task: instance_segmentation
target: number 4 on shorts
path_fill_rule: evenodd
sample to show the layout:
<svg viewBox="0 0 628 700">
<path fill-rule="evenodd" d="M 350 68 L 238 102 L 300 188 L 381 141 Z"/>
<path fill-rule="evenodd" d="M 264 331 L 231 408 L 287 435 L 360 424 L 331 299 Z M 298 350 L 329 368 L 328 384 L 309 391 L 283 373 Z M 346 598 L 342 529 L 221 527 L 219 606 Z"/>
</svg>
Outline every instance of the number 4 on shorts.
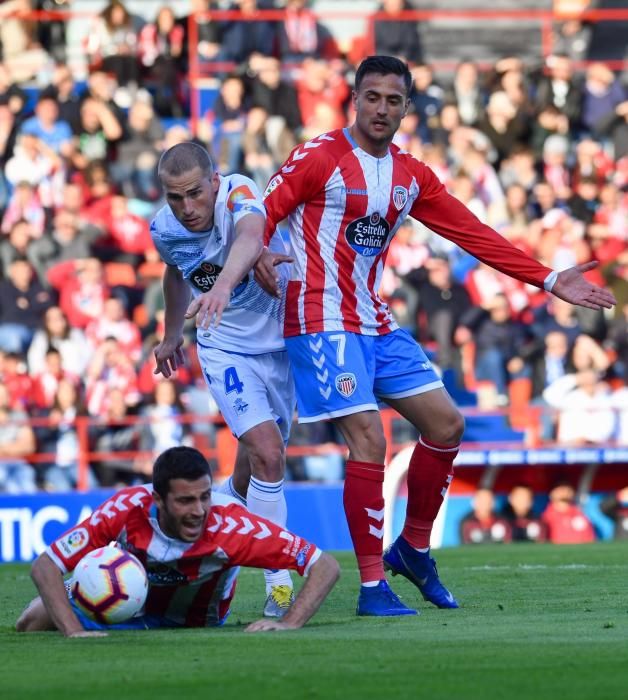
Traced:
<svg viewBox="0 0 628 700">
<path fill-rule="evenodd" d="M 234 391 L 239 394 L 243 392 L 243 384 L 239 378 L 235 367 L 231 366 L 226 368 L 224 374 L 224 379 L 225 393 L 228 394 L 234 392 Z"/>
</svg>

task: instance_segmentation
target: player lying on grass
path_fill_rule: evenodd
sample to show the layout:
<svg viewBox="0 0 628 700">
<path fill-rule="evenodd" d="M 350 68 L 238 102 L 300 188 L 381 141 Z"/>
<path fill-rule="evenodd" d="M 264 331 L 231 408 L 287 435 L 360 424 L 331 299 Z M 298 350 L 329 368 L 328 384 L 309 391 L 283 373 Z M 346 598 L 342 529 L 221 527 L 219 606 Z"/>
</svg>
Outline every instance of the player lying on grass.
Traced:
<svg viewBox="0 0 628 700">
<path fill-rule="evenodd" d="M 33 564 L 31 576 L 41 596 L 32 601 L 15 624 L 18 631 L 31 632 L 57 629 L 68 637 L 101 636 L 109 629 L 140 629 L 221 626 L 227 618 L 235 591 L 239 566 L 293 569 L 307 578 L 293 605 L 282 619 L 263 619 L 249 625 L 245 630 L 250 632 L 301 628 L 319 608 L 339 577 L 339 566 L 335 559 L 310 543 L 267 520 L 253 514 L 231 497 L 212 492 L 209 465 L 200 452 L 190 447 L 174 447 L 161 454 L 154 463 L 152 485 L 124 488 L 106 501 L 88 518 L 58 538 Z M 87 618 L 76 606 L 64 581 L 64 574 L 73 570 L 86 553 L 113 542 L 137 556 L 147 570 L 149 589 L 145 607 L 141 614 L 124 623 L 106 626 Z"/>
</svg>

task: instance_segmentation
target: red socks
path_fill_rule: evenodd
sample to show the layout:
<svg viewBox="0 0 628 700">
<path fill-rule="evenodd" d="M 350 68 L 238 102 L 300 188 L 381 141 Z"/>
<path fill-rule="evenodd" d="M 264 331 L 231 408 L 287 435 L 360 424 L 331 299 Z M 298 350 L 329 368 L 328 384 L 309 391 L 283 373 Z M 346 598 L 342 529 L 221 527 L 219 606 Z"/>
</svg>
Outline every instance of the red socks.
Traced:
<svg viewBox="0 0 628 700">
<path fill-rule="evenodd" d="M 382 488 L 384 477 L 384 465 L 350 460 L 346 464 L 346 471 L 343 498 L 345 512 L 359 568 L 361 583 L 379 581 L 385 578 L 382 559 L 384 526 L 384 502 Z"/>
<path fill-rule="evenodd" d="M 459 446 L 452 447 L 432 443 L 421 437 L 415 448 L 410 460 L 407 479 L 408 499 L 405 523 L 401 534 L 410 545 L 417 549 L 429 548 L 433 524 L 453 477 L 453 462 L 458 452 Z"/>
</svg>

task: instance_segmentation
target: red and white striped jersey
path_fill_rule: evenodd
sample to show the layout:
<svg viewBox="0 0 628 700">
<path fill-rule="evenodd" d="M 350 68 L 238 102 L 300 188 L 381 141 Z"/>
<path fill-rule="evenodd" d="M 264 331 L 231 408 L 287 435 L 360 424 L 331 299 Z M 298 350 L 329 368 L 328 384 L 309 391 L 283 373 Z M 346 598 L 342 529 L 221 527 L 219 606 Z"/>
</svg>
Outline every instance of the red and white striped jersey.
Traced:
<svg viewBox="0 0 628 700">
<path fill-rule="evenodd" d="M 149 587 L 144 613 L 163 617 L 173 623 L 190 627 L 210 626 L 223 619 L 228 610 L 235 591 L 236 578 L 239 566 L 295 570 L 301 575 L 306 575 L 321 553 L 317 547 L 264 518 L 255 515 L 226 495 L 212 492 L 212 504 L 205 531 L 198 541 L 190 543 L 167 537 L 159 526 L 151 485 L 122 489 L 93 512 L 91 516 L 59 537 L 46 551 L 62 572 L 72 571 L 86 554 L 113 541 L 139 558 L 148 573 Z"/>
<path fill-rule="evenodd" d="M 489 265 L 524 282 L 540 287 L 552 271 L 516 248 L 491 228 L 483 224 L 460 202 L 448 193 L 431 169 L 393 144 L 384 158 L 373 157 L 358 147 L 348 129 L 329 132 L 296 147 L 282 168 L 269 182 L 264 201 L 267 211 L 266 244 L 279 223 L 288 216 L 291 247 L 295 261 L 287 292 L 284 331 L 285 336 L 342 330 L 369 335 L 386 334 L 397 327 L 386 305 L 377 294 L 390 241 L 405 218 L 411 216 Z"/>
</svg>

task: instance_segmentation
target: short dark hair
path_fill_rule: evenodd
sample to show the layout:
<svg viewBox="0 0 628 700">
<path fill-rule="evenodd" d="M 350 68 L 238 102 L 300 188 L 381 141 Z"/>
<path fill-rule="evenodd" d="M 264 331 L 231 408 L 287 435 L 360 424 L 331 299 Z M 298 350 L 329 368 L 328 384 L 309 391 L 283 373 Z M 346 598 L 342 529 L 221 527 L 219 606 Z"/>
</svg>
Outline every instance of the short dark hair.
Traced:
<svg viewBox="0 0 628 700">
<path fill-rule="evenodd" d="M 406 63 L 397 58 L 391 56 L 377 55 L 367 57 L 362 61 L 357 70 L 354 83 L 357 92 L 364 78 L 367 74 L 378 74 L 382 75 L 395 74 L 403 77 L 406 89 L 406 95 L 409 95 L 412 85 L 412 76 Z"/>
<path fill-rule="evenodd" d="M 193 481 L 207 475 L 211 477 L 209 464 L 201 452 L 194 448 L 185 446 L 176 446 L 168 449 L 161 453 L 154 463 L 152 481 L 154 491 L 164 500 L 167 496 L 171 480 L 180 478 L 189 481 Z"/>
<path fill-rule="evenodd" d="M 188 172 L 197 167 L 201 169 L 205 177 L 212 177 L 214 170 L 214 166 L 211 158 L 207 150 L 197 143 L 190 141 L 177 144 L 164 152 L 159 161 L 157 171 L 160 178 L 165 174 L 174 176 L 178 176 Z"/>
</svg>

